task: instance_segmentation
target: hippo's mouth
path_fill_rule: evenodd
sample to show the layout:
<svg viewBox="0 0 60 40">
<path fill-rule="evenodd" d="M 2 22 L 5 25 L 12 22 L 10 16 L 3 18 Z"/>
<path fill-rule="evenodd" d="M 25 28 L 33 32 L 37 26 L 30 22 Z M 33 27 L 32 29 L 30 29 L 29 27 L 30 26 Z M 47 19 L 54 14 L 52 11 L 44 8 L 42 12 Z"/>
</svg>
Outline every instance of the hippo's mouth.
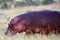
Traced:
<svg viewBox="0 0 60 40">
<path fill-rule="evenodd" d="M 17 32 L 10 29 L 6 29 L 8 30 L 5 32 L 5 35 L 11 36 L 16 34 Z"/>
<path fill-rule="evenodd" d="M 12 36 L 16 34 L 16 32 L 7 32 L 6 30 L 5 35 L 10 36 Z"/>
</svg>

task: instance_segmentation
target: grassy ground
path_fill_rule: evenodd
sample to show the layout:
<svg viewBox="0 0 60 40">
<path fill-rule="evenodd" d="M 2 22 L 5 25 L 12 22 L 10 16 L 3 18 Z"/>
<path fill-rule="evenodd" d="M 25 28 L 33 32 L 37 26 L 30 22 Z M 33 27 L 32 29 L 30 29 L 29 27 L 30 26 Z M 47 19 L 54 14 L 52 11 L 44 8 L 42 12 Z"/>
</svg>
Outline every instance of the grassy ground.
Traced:
<svg viewBox="0 0 60 40">
<path fill-rule="evenodd" d="M 28 11 L 39 10 L 43 9 L 47 9 L 60 10 L 60 6 L 58 5 L 53 4 L 55 5 L 51 5 L 39 6 L 27 6 L 23 7 L 13 8 L 7 10 L 7 9 L 2 10 L 1 8 L 0 11 L 0 40 L 60 40 L 60 35 L 56 35 L 52 34 L 48 35 L 39 35 L 41 34 L 30 35 L 26 36 L 28 35 L 25 35 L 25 33 L 22 33 L 18 34 L 18 33 L 14 36 L 9 37 L 4 35 L 4 33 L 6 30 L 8 25 L 7 25 L 10 19 L 17 15 L 24 13 Z"/>
</svg>

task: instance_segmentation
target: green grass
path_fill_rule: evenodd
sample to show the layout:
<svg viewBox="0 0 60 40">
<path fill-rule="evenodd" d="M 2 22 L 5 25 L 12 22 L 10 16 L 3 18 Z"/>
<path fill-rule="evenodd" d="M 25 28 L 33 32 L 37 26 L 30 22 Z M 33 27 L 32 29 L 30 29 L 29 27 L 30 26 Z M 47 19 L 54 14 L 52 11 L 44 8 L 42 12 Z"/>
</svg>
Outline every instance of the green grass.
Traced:
<svg viewBox="0 0 60 40">
<path fill-rule="evenodd" d="M 36 34 L 32 35 L 27 35 L 24 33 L 19 33 L 21 34 L 17 33 L 16 35 L 12 36 L 7 36 L 3 33 L 6 31 L 8 25 L 7 25 L 10 19 L 17 15 L 24 13 L 28 10 L 31 11 L 29 10 L 33 10 L 46 9 L 44 8 L 49 9 L 55 9 L 60 10 L 59 9 L 59 7 L 46 6 L 42 6 L 34 7 L 36 6 L 32 7 L 24 7 L 12 9 L 4 10 L 0 10 L 0 40 L 60 40 L 60 35 L 51 34 L 47 35 Z M 58 8 L 58 9 L 57 9 L 57 8 Z"/>
</svg>

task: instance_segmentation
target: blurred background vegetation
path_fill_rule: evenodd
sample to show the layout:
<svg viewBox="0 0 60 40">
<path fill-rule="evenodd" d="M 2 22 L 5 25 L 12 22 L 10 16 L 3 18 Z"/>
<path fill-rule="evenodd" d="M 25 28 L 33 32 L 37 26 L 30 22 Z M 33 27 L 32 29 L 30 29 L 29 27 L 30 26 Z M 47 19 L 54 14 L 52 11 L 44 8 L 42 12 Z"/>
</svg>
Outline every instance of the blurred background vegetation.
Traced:
<svg viewBox="0 0 60 40">
<path fill-rule="evenodd" d="M 60 0 L 0 0 L 0 8 L 3 9 L 8 9 L 14 7 L 12 8 L 23 6 L 33 6 L 46 5 L 56 3 L 60 4 Z"/>
</svg>

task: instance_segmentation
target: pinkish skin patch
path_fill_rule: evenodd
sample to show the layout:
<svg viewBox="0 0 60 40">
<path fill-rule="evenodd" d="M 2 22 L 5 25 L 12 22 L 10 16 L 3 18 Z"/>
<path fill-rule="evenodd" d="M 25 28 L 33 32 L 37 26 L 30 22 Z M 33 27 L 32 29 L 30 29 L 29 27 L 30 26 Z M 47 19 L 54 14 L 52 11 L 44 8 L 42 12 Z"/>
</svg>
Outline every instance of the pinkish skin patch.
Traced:
<svg viewBox="0 0 60 40">
<path fill-rule="evenodd" d="M 16 17 L 12 19 L 12 23 L 17 23 L 17 22 L 19 19 L 20 18 Z"/>
<path fill-rule="evenodd" d="M 47 31 L 42 28 L 36 28 L 35 31 L 37 33 L 45 34 L 46 32 Z"/>
<path fill-rule="evenodd" d="M 36 28 L 35 31 L 36 32 L 40 32 L 40 28 Z"/>
<path fill-rule="evenodd" d="M 25 28 L 23 24 L 22 23 L 18 23 L 20 24 L 16 25 L 14 29 L 18 32 L 24 30 Z"/>
</svg>

